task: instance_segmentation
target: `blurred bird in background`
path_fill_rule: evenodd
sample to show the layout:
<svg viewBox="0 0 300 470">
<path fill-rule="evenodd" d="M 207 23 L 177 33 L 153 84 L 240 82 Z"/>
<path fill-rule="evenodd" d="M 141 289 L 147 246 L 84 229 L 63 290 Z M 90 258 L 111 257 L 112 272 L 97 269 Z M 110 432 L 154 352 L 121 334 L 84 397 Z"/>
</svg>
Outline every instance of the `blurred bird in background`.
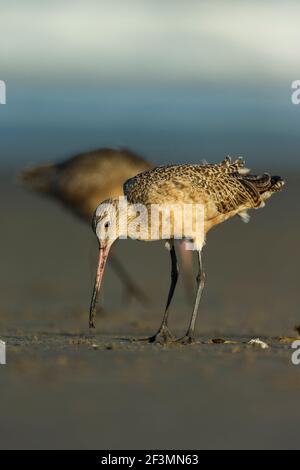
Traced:
<svg viewBox="0 0 300 470">
<path fill-rule="evenodd" d="M 61 162 L 35 166 L 24 170 L 20 176 L 20 180 L 35 191 L 55 199 L 81 219 L 91 225 L 94 212 L 100 202 L 111 197 L 116 198 L 123 194 L 123 182 L 143 171 L 153 166 L 139 155 L 127 149 L 100 148 L 95 150 L 79 154 Z M 128 298 L 133 297 L 143 304 L 147 303 L 147 297 L 142 288 L 133 280 L 116 255 L 112 254 L 110 258 L 111 267 L 125 287 Z"/>
<path fill-rule="evenodd" d="M 24 169 L 20 176 L 20 180 L 33 190 L 39 193 L 54 198 L 82 220 L 91 225 L 95 210 L 101 201 L 111 198 L 116 198 L 123 195 L 123 185 L 125 181 L 138 174 L 155 166 L 137 154 L 127 149 L 100 148 L 92 151 L 82 153 L 58 163 L 49 163 Z M 112 253 L 110 257 L 110 265 L 124 286 L 128 299 L 134 298 L 144 305 L 148 303 L 148 297 L 142 288 L 133 280 L 116 255 Z M 184 249 L 184 243 L 179 243 L 178 247 L 183 271 L 183 278 L 187 301 L 191 302 L 194 286 L 192 257 L 190 252 Z"/>
</svg>

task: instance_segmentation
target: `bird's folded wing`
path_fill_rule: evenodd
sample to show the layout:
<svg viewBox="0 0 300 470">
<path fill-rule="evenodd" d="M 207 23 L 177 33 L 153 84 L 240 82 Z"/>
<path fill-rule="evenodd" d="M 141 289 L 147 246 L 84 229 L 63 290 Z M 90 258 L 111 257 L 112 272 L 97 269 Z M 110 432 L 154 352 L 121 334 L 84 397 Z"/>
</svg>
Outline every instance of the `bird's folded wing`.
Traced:
<svg viewBox="0 0 300 470">
<path fill-rule="evenodd" d="M 155 204 L 171 204 L 184 203 L 215 204 L 218 212 L 225 213 L 235 210 L 242 206 L 253 207 L 257 207 L 261 202 L 259 193 L 254 184 L 244 176 L 237 173 L 233 173 L 207 174 L 203 171 L 196 171 L 192 173 L 175 175 L 166 173 L 163 179 L 160 171 L 157 178 L 152 178 L 148 171 L 127 181 L 124 186 L 124 192 L 130 203 Z"/>
</svg>

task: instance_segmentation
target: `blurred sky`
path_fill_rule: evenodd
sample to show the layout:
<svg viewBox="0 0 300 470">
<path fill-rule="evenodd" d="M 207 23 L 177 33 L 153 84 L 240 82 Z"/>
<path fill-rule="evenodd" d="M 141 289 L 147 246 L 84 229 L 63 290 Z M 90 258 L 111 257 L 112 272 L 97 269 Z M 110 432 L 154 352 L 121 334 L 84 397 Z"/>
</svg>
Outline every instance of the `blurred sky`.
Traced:
<svg viewBox="0 0 300 470">
<path fill-rule="evenodd" d="M 257 160 L 272 160 L 277 166 L 283 157 L 289 165 L 298 165 L 300 106 L 291 105 L 291 81 L 300 78 L 299 55 L 300 33 L 300 1 L 192 0 L 138 0 L 82 1 L 0 0 L 1 23 L 0 38 L 0 78 L 7 84 L 7 105 L 0 105 L 0 156 L 2 163 L 27 162 L 63 157 L 71 153 L 103 145 L 127 145 L 157 161 L 196 161 L 201 158 L 218 160 L 228 153 L 238 153 Z"/>
</svg>

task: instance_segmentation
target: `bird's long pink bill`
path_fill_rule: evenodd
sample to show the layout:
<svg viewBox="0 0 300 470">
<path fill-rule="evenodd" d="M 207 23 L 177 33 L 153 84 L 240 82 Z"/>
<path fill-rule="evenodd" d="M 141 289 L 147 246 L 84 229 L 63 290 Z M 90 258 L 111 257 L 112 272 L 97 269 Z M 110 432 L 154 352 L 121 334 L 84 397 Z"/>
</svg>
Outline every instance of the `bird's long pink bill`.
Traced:
<svg viewBox="0 0 300 470">
<path fill-rule="evenodd" d="M 97 298 L 99 293 L 103 276 L 108 255 L 110 247 L 108 244 L 104 246 L 100 246 L 99 254 L 99 258 L 94 287 L 90 308 L 89 325 L 90 328 L 95 328 L 96 308 Z"/>
</svg>

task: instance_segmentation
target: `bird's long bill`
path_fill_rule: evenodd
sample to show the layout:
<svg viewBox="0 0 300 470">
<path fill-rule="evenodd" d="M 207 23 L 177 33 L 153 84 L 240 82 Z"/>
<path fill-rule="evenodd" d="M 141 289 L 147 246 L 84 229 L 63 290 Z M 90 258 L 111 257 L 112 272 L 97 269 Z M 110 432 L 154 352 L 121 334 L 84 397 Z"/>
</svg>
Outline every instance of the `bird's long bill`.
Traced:
<svg viewBox="0 0 300 470">
<path fill-rule="evenodd" d="M 100 246 L 99 254 L 99 258 L 94 287 L 90 306 L 89 325 L 90 328 L 95 328 L 96 308 L 97 298 L 99 293 L 103 276 L 108 255 L 110 249 L 110 245 L 108 244 L 106 245 Z"/>
</svg>

